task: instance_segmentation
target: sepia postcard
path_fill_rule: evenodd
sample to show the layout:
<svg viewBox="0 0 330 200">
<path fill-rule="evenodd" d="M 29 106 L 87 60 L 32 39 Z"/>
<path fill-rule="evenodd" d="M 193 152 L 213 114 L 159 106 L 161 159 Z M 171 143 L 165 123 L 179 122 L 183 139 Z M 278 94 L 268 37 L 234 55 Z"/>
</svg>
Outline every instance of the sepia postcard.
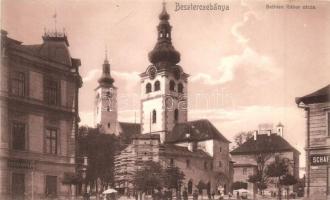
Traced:
<svg viewBox="0 0 330 200">
<path fill-rule="evenodd" d="M 1 0 L 0 141 L 0 200 L 70 199 L 153 200 L 182 200 L 269 199 L 330 200 L 330 1 L 289 0 L 60 0 Z"/>
</svg>

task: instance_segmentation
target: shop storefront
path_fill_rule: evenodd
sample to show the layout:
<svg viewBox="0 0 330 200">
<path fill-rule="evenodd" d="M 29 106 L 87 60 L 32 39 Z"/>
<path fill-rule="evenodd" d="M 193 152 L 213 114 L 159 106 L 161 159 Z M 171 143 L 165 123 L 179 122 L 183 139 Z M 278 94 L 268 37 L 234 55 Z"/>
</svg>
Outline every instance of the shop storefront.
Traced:
<svg viewBox="0 0 330 200">
<path fill-rule="evenodd" d="M 296 102 L 299 108 L 304 108 L 306 115 L 306 148 L 305 146 L 306 154 L 306 195 L 312 199 L 324 200 L 330 198 L 330 85 L 329 85 L 305 96 L 297 98 Z"/>
</svg>

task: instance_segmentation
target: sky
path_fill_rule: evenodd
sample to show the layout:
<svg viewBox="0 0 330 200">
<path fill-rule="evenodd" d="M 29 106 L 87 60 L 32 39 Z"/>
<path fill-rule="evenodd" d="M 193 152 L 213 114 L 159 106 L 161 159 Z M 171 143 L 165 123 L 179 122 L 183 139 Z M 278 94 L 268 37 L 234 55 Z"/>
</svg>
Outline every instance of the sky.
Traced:
<svg viewBox="0 0 330 200">
<path fill-rule="evenodd" d="M 188 99 L 188 120 L 204 118 L 209 119 L 225 137 L 232 141 L 234 135 L 242 131 L 256 130 L 261 123 L 284 123 L 284 137 L 301 152 L 300 165 L 305 166 L 304 150 L 306 129 L 304 111 L 295 105 L 295 98 L 308 94 L 330 83 L 330 2 L 326 1 L 288 1 L 289 3 L 282 1 L 211 1 L 207 0 L 193 1 L 168 1 L 167 7 L 172 27 L 172 41 L 174 46 L 181 54 L 180 66 L 189 74 Z M 110 62 L 112 75 L 118 88 L 119 121 L 139 122 L 140 102 L 139 74 L 145 71 L 149 63 L 147 56 L 156 43 L 156 27 L 159 21 L 158 16 L 162 8 L 162 1 L 141 0 L 137 1 L 126 0 L 1 0 L 1 27 L 9 32 L 9 37 L 22 41 L 26 44 L 41 44 L 44 30 L 55 30 L 55 12 L 56 14 L 56 29 L 67 33 L 72 57 L 81 59 L 80 73 L 84 82 L 79 95 L 81 125 L 93 125 L 94 90 L 97 86 L 97 80 L 100 76 L 106 48 Z M 198 10 L 176 10 L 177 5 L 192 4 L 206 5 L 210 3 L 229 6 L 229 10 L 222 11 Z M 284 5 L 284 9 L 266 9 L 266 5 Z M 301 5 L 301 9 L 286 9 L 287 4 Z M 302 5 L 313 5 L 316 9 L 303 9 Z"/>
</svg>

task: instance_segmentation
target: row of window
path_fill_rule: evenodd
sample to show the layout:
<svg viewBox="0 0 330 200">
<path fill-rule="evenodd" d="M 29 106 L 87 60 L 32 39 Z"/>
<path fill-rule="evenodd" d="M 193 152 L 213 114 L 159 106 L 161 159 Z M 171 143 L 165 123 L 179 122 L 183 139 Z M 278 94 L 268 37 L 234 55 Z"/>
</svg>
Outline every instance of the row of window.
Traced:
<svg viewBox="0 0 330 200">
<path fill-rule="evenodd" d="M 210 162 L 210 166 L 209 167 L 209 163 L 208 161 L 204 161 L 204 169 L 206 170 L 211 169 L 209 170 L 213 170 L 213 162 Z M 186 161 L 186 168 L 190 168 L 191 166 L 191 162 L 188 158 Z M 174 160 L 172 157 L 170 160 L 170 165 L 174 165 Z M 220 160 L 218 163 L 218 167 L 222 167 L 222 163 Z"/>
<path fill-rule="evenodd" d="M 25 174 L 23 173 L 13 173 L 12 176 L 12 193 L 13 199 L 24 199 L 25 193 Z M 45 179 L 45 196 L 48 197 L 56 197 L 57 195 L 57 176 L 51 176 L 47 175 Z"/>
<path fill-rule="evenodd" d="M 27 149 L 26 145 L 27 141 L 26 124 L 21 122 L 16 122 L 15 120 L 12 125 L 12 149 L 15 150 L 19 150 L 23 151 Z M 56 128 L 51 128 L 49 127 L 45 129 L 44 146 L 45 153 L 52 154 L 57 154 L 58 152 L 58 132 Z"/>
<path fill-rule="evenodd" d="M 152 122 L 153 124 L 157 123 L 157 114 L 156 110 L 153 110 L 152 113 Z M 175 109 L 174 112 L 174 121 L 177 122 L 179 118 L 179 113 L 178 109 Z"/>
<path fill-rule="evenodd" d="M 175 91 L 176 85 L 176 84 L 172 79 L 169 84 L 169 87 L 170 91 Z M 154 91 L 159 91 L 160 89 L 160 81 L 156 81 L 154 84 Z M 152 92 L 152 85 L 151 83 L 147 83 L 146 86 L 146 93 L 148 93 Z M 183 93 L 183 88 L 184 88 L 182 83 L 178 83 L 177 88 L 177 92 L 182 93 Z"/>
<path fill-rule="evenodd" d="M 10 87 L 10 93 L 13 95 L 21 97 L 25 97 L 27 94 L 26 90 L 27 88 L 25 73 L 23 72 L 16 71 L 12 73 L 11 72 Z M 47 104 L 52 105 L 57 105 L 59 100 L 59 82 L 55 80 L 50 79 L 46 79 L 44 82 L 44 100 Z"/>
</svg>

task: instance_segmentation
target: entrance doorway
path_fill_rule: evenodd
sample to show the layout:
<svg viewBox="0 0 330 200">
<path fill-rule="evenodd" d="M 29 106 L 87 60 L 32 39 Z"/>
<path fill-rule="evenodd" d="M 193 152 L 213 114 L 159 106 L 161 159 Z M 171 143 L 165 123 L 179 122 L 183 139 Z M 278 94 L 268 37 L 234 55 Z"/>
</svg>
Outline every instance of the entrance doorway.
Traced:
<svg viewBox="0 0 330 200">
<path fill-rule="evenodd" d="M 25 174 L 19 173 L 13 173 L 12 176 L 12 194 L 13 200 L 24 200 L 25 186 Z"/>
</svg>

